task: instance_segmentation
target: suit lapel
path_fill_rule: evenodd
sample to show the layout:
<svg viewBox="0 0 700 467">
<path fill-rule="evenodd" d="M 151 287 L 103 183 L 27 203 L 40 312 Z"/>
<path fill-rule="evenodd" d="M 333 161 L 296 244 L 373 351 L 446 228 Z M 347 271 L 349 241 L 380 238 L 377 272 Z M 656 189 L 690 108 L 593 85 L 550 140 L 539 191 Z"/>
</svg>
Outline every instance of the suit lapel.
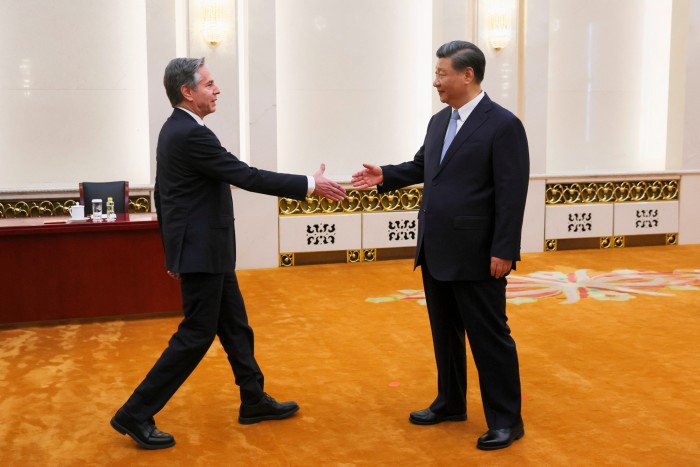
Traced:
<svg viewBox="0 0 700 467">
<path fill-rule="evenodd" d="M 452 143 L 447 151 L 443 160 L 438 169 L 436 177 L 456 154 L 458 150 L 474 133 L 489 117 L 489 113 L 492 108 L 492 102 L 486 94 L 469 116 L 457 133 Z"/>
<path fill-rule="evenodd" d="M 428 151 L 426 154 L 426 167 L 430 169 L 425 178 L 431 173 L 435 173 L 438 169 L 440 164 L 440 158 L 445 136 L 449 122 L 452 110 L 452 107 L 446 107 L 435 116 L 433 125 L 428 134 L 428 139 L 426 142 L 426 148 Z"/>
</svg>

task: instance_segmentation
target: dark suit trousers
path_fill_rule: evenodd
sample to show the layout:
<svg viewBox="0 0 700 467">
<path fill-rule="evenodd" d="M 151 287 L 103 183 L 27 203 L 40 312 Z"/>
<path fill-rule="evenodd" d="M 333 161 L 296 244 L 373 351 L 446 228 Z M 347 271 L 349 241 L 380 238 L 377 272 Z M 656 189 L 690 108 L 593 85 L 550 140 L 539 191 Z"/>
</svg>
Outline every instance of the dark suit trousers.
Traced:
<svg viewBox="0 0 700 467">
<path fill-rule="evenodd" d="M 221 274 L 187 273 L 180 276 L 184 317 L 175 333 L 171 338 L 166 349 L 123 407 L 126 412 L 137 420 L 147 420 L 159 412 L 201 361 L 217 335 L 226 352 L 234 374 L 236 383 L 240 388 L 241 402 L 256 403 L 263 395 L 264 377 L 254 357 L 254 333 L 249 325 L 244 304 L 235 273 L 231 271 Z"/>
<path fill-rule="evenodd" d="M 432 277 L 423 260 L 421 266 L 438 372 L 438 396 L 429 408 L 434 412 L 441 414 L 460 414 L 466 412 L 466 390 L 467 386 L 465 330 L 478 373 L 484 411 L 489 430 L 511 427 L 521 421 L 521 394 L 518 359 L 515 343 L 510 334 L 505 311 L 505 279 L 494 279 L 479 281 L 439 281 Z"/>
</svg>

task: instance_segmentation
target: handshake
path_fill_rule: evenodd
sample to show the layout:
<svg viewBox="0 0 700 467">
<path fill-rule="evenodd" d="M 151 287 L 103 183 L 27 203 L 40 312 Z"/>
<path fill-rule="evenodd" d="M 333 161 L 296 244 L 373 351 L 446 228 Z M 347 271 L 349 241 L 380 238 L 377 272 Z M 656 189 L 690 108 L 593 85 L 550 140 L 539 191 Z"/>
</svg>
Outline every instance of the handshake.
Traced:
<svg viewBox="0 0 700 467">
<path fill-rule="evenodd" d="M 313 175 L 315 185 L 314 194 L 336 201 L 342 200 L 346 198 L 345 190 L 341 185 L 328 179 L 324 175 L 326 164 L 322 163 L 319 169 Z M 364 169 L 353 174 L 351 182 L 354 188 L 365 189 L 371 186 L 380 185 L 383 181 L 383 175 L 381 167 L 369 164 L 363 164 Z"/>
</svg>

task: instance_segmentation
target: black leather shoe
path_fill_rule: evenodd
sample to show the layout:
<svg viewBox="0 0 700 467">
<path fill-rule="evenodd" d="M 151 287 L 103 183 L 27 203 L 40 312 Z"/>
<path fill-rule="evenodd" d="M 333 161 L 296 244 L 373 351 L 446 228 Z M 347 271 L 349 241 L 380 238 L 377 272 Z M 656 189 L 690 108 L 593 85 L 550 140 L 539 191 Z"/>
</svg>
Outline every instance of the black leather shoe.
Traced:
<svg viewBox="0 0 700 467">
<path fill-rule="evenodd" d="M 500 429 L 494 429 L 490 430 L 479 438 L 477 444 L 477 448 L 483 450 L 495 450 L 505 448 L 511 445 L 515 441 L 523 437 L 524 435 L 524 426 L 522 422 L 510 428 Z"/>
<path fill-rule="evenodd" d="M 240 424 L 252 424 L 268 420 L 280 420 L 290 417 L 299 410 L 298 404 L 293 401 L 279 403 L 272 397 L 265 393 L 260 401 L 255 404 L 241 404 L 238 420 Z"/>
<path fill-rule="evenodd" d="M 467 418 L 466 413 L 451 415 L 438 414 L 433 412 L 428 408 L 422 410 L 411 412 L 409 417 L 409 421 L 414 424 L 421 425 L 432 425 L 447 421 L 465 421 Z"/>
<path fill-rule="evenodd" d="M 153 419 L 142 422 L 138 422 L 128 415 L 120 408 L 110 422 L 111 426 L 122 435 L 128 435 L 142 448 L 151 450 L 169 448 L 176 444 L 174 437 L 170 434 L 162 432 L 157 428 Z"/>
</svg>

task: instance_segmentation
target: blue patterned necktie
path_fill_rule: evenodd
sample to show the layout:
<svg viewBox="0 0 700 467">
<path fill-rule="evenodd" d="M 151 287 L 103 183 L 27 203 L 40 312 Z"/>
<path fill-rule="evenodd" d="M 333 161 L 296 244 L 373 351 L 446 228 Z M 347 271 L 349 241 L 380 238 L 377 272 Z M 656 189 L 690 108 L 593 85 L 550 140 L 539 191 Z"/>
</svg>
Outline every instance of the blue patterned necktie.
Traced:
<svg viewBox="0 0 700 467">
<path fill-rule="evenodd" d="M 446 153 L 456 134 L 457 130 L 457 122 L 460 118 L 458 110 L 453 110 L 453 111 L 448 127 L 447 133 L 445 138 L 441 156 L 440 162 L 442 162 Z"/>
</svg>

